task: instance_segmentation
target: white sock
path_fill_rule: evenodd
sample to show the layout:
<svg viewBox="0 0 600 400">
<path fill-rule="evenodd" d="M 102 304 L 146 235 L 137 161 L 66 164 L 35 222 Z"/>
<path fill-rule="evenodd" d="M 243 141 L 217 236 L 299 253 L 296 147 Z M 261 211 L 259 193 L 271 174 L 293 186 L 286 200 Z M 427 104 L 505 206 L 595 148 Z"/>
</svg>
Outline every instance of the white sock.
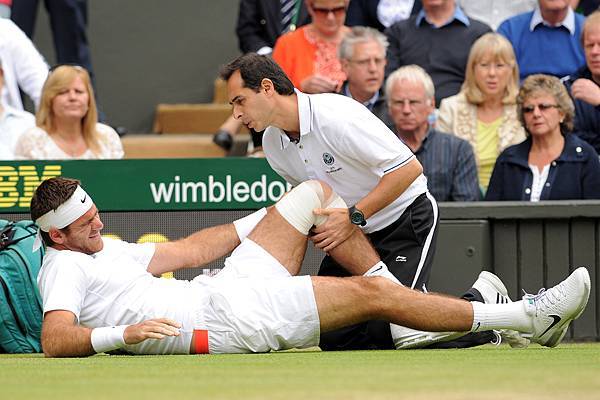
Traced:
<svg viewBox="0 0 600 400">
<path fill-rule="evenodd" d="M 362 276 L 379 276 L 384 277 L 390 280 L 399 285 L 404 286 L 389 270 L 383 261 L 380 261 L 377 263 L 366 272 Z"/>
<path fill-rule="evenodd" d="M 474 314 L 473 321 L 472 332 L 483 331 L 497 329 L 509 329 L 528 333 L 532 331 L 532 320 L 531 316 L 527 314 L 521 300 L 513 303 L 501 304 L 486 304 L 478 302 L 471 302 Z"/>
</svg>

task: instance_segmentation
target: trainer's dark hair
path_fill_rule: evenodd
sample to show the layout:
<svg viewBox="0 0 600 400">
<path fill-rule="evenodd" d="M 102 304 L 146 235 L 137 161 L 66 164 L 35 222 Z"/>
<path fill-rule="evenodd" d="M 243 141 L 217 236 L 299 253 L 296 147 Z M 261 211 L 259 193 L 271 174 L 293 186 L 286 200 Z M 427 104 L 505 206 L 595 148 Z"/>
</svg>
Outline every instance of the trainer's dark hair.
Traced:
<svg viewBox="0 0 600 400">
<path fill-rule="evenodd" d="M 262 80 L 266 78 L 272 81 L 276 92 L 282 95 L 290 95 L 294 94 L 294 87 L 292 83 L 280 66 L 268 56 L 259 55 L 255 53 L 247 53 L 237 58 L 221 68 L 219 76 L 227 82 L 235 72 L 239 70 L 244 83 L 244 86 L 257 92 L 261 86 Z"/>
<path fill-rule="evenodd" d="M 79 180 L 61 177 L 55 177 L 43 181 L 37 188 L 32 197 L 30 207 L 30 212 L 32 220 L 34 221 L 51 210 L 55 210 L 72 196 L 80 182 Z M 41 235 L 44 242 L 48 247 L 55 243 L 50 238 L 49 233 L 41 231 Z M 67 227 L 63 229 L 69 229 Z"/>
</svg>

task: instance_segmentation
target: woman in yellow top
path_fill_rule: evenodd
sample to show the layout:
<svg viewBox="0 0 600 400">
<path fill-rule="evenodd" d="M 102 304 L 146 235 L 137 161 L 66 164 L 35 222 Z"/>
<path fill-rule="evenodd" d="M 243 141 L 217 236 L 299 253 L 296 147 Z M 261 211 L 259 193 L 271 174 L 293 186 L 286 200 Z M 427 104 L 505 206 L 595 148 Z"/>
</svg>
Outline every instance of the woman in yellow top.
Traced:
<svg viewBox="0 0 600 400">
<path fill-rule="evenodd" d="M 519 80 L 519 73 L 512 45 L 501 35 L 494 33 L 488 33 L 479 38 L 472 46 L 467 63 L 466 76 L 460 92 L 456 95 L 442 100 L 436 125 L 439 130 L 453 134 L 468 141 L 472 146 L 476 156 L 480 186 L 485 193 L 496 159 L 502 150 L 511 145 L 522 142 L 525 138 L 525 132 L 517 116 L 516 103 Z"/>
</svg>

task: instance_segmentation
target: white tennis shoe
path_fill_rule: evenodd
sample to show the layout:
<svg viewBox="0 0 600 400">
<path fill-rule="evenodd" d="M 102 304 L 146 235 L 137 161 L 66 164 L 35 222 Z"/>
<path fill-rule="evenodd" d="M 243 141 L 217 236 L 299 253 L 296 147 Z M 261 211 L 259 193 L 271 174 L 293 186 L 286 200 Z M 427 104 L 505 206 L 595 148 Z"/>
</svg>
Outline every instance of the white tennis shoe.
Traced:
<svg viewBox="0 0 600 400">
<path fill-rule="evenodd" d="M 564 337 L 571 322 L 579 317 L 583 312 L 588 302 L 591 285 L 589 273 L 585 267 L 579 267 L 572 274 L 559 284 L 547 290 L 541 289 L 537 295 L 527 294 L 523 297 L 523 303 L 526 313 L 532 316 L 533 326 L 533 332 L 529 334 L 522 335 L 529 338 L 533 341 L 548 347 L 556 347 Z"/>
</svg>

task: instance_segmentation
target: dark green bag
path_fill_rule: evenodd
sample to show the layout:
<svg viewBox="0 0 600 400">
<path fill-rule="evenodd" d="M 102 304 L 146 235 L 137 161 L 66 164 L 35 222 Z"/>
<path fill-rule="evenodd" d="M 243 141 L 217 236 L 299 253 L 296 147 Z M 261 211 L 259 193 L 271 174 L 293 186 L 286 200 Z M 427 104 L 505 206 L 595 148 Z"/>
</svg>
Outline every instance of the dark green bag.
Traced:
<svg viewBox="0 0 600 400">
<path fill-rule="evenodd" d="M 42 302 L 37 285 L 37 278 L 41 265 L 44 252 L 42 247 L 34 254 L 32 247 L 37 230 L 37 226 L 31 221 L 12 222 L 0 219 L 0 352 L 11 353 L 33 353 L 42 351 L 40 341 L 42 317 Z"/>
</svg>

